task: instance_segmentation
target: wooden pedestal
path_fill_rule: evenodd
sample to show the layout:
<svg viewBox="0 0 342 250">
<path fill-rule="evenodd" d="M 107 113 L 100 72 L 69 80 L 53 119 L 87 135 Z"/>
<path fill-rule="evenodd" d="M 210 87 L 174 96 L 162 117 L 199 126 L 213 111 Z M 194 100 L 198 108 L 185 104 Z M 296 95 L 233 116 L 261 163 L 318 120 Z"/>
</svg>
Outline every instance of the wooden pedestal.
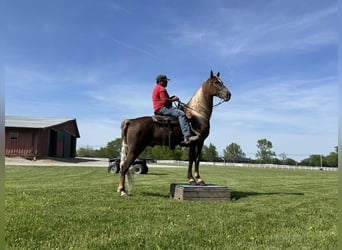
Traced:
<svg viewBox="0 0 342 250">
<path fill-rule="evenodd" d="M 210 184 L 203 186 L 192 185 L 179 183 L 172 183 L 170 186 L 170 198 L 180 200 L 203 201 L 231 201 L 231 193 L 228 187 L 213 185 L 215 184 Z"/>
</svg>

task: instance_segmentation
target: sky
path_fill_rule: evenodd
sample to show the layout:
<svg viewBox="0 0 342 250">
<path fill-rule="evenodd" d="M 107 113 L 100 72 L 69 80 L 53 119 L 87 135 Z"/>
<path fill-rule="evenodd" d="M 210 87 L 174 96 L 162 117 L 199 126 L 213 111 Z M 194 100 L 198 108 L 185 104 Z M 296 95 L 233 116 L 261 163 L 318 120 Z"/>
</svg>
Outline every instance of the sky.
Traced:
<svg viewBox="0 0 342 250">
<path fill-rule="evenodd" d="M 153 113 L 151 95 L 157 74 L 166 74 L 171 80 L 168 85 L 168 94 L 177 96 L 186 103 L 210 74 L 210 70 L 220 73 L 221 79 L 232 94 L 231 100 L 214 108 L 211 120 L 211 132 L 204 144 L 213 144 L 220 156 L 228 144 L 237 143 L 248 157 L 255 158 L 258 139 L 266 139 L 272 142 L 272 150 L 278 155 L 284 152 L 288 157 L 299 161 L 314 153 L 326 155 L 335 150 L 338 143 L 338 86 L 337 82 L 338 48 L 338 0 L 287 1 L 273 0 L 240 1 L 236 0 L 144 0 L 64 0 L 56 1 L 34 0 L 13 0 L 5 2 L 4 21 L 3 25 L 5 37 L 3 56 L 5 63 L 5 115 L 69 118 L 76 118 L 81 137 L 77 141 L 78 147 L 104 148 L 108 142 L 120 137 L 120 124 L 123 119 L 149 115 Z"/>
</svg>

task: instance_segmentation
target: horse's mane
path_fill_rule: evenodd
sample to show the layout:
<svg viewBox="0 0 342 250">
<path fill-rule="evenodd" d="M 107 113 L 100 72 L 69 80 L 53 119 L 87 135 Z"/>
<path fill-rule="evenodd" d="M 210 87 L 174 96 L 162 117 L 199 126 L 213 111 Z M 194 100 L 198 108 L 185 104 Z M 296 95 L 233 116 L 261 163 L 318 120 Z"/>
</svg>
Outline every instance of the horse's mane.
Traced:
<svg viewBox="0 0 342 250">
<path fill-rule="evenodd" d="M 206 80 L 200 87 L 197 91 L 191 98 L 187 105 L 188 108 L 190 109 L 192 114 L 196 116 L 200 116 L 208 120 L 210 119 L 212 111 L 213 99 L 213 97 L 207 94 L 206 88 L 208 87 L 207 85 L 209 84 L 209 80 Z"/>
</svg>

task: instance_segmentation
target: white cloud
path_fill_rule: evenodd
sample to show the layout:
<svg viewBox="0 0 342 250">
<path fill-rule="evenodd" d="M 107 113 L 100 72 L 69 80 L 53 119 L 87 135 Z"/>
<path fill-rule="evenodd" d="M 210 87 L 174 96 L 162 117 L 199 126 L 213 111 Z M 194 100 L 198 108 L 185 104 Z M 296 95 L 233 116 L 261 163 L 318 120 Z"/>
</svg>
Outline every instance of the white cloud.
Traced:
<svg viewBox="0 0 342 250">
<path fill-rule="evenodd" d="M 255 16 L 256 9 L 228 9 L 222 8 L 220 12 L 210 13 L 216 17 L 207 16 L 200 21 L 196 20 L 180 21 L 175 20 L 174 29 L 168 38 L 176 46 L 185 47 L 189 46 L 194 47 L 198 47 L 202 50 L 209 50 L 222 57 L 226 57 L 237 56 L 242 54 L 249 55 L 257 55 L 261 54 L 293 50 L 307 50 L 315 46 L 337 44 L 337 28 L 335 24 L 337 16 L 337 6 L 330 6 L 314 11 L 303 13 L 282 12 L 277 10 L 277 6 L 273 6 L 271 10 L 261 11 Z"/>
<path fill-rule="evenodd" d="M 337 122 L 337 88 L 336 79 L 332 78 L 323 78 L 301 81 L 290 81 L 277 84 L 264 81 L 263 87 L 253 88 L 249 91 L 241 90 L 235 94 L 236 101 L 232 100 L 230 111 L 220 112 L 217 116 L 222 119 L 228 117 L 240 125 L 243 124 L 256 124 L 260 123 L 265 124 L 269 123 L 274 125 L 279 124 L 279 132 L 287 126 L 291 127 L 295 127 L 301 131 L 317 131 L 326 132 L 325 129 L 331 126 L 331 122 Z M 319 127 L 315 125 L 317 119 L 321 120 Z"/>
<path fill-rule="evenodd" d="M 88 147 L 95 148 L 106 147 L 107 143 L 121 136 L 121 132 L 120 127 L 121 121 L 109 119 L 110 118 L 103 118 L 85 119 L 83 118 L 77 119 L 77 123 L 80 133 L 80 138 L 78 139 L 77 146 L 78 148 L 83 147 Z"/>
<path fill-rule="evenodd" d="M 119 84 L 112 83 L 114 84 L 99 87 L 95 87 L 91 89 L 86 91 L 86 93 L 90 99 L 95 99 L 100 106 L 107 110 L 112 110 L 118 114 L 122 115 L 131 116 L 142 114 L 149 115 L 147 114 L 152 114 L 152 105 L 151 96 L 152 86 L 147 87 L 140 84 L 130 82 L 126 82 L 125 83 L 123 79 Z"/>
<path fill-rule="evenodd" d="M 214 110 L 213 115 L 210 136 L 205 143 L 214 142 L 220 152 L 228 145 L 233 142 L 241 145 L 243 150 L 251 157 L 255 157 L 257 139 L 266 138 L 272 142 L 276 153 L 286 152 L 291 157 L 297 160 L 303 159 L 311 154 L 319 153 L 328 154 L 337 144 L 337 87 L 336 78 L 330 77 L 325 78 L 300 80 L 294 81 L 286 81 L 275 83 L 278 81 L 263 79 L 263 85 L 254 83 L 257 87 L 247 90 L 241 90 L 233 95 L 232 100 Z M 325 147 L 326 152 L 319 152 Z"/>
</svg>

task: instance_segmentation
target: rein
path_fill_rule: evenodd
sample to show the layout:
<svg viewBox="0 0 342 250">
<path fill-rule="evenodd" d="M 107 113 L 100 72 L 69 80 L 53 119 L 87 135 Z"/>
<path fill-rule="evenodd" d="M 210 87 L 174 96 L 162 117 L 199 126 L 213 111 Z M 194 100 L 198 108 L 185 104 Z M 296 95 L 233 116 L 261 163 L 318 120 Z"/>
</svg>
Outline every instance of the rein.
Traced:
<svg viewBox="0 0 342 250">
<path fill-rule="evenodd" d="M 184 107 L 188 109 L 196 111 L 195 109 L 188 106 L 187 104 L 180 101 L 178 101 L 178 105 L 176 106 L 180 107 Z M 222 98 L 218 103 L 213 105 L 213 108 L 215 108 L 225 102 Z"/>
<path fill-rule="evenodd" d="M 217 104 L 213 105 L 213 109 L 214 108 L 220 105 L 225 102 L 222 98 Z"/>
<path fill-rule="evenodd" d="M 195 111 L 197 110 L 195 109 L 190 107 L 185 103 L 184 103 L 179 100 L 177 105 L 175 105 L 179 108 L 188 109 Z M 225 102 L 222 98 L 218 103 L 213 105 L 213 108 L 215 108 Z"/>
<path fill-rule="evenodd" d="M 209 81 L 209 84 L 205 84 L 211 86 L 212 86 L 216 88 L 216 94 L 215 96 L 220 98 L 219 102 L 215 104 L 212 105 L 211 109 L 215 108 L 225 102 L 225 100 L 221 98 L 220 94 L 219 94 L 222 90 L 222 89 L 226 88 L 223 83 L 218 77 L 213 78 L 213 75 Z M 185 111 L 186 109 L 193 110 L 193 111 L 201 113 L 201 110 L 199 110 L 195 108 L 193 108 L 184 103 L 179 100 L 178 99 L 178 104 L 176 104 L 177 107 L 182 110 Z M 221 84 L 220 86 L 216 86 L 214 81 L 215 79 Z M 208 81 L 209 80 L 205 81 L 208 82 Z M 192 100 L 191 98 L 190 102 Z M 205 83 L 202 85 L 203 86 Z M 196 93 L 195 96 L 197 93 L 196 91 Z M 211 111 L 210 112 L 211 114 Z"/>
</svg>

